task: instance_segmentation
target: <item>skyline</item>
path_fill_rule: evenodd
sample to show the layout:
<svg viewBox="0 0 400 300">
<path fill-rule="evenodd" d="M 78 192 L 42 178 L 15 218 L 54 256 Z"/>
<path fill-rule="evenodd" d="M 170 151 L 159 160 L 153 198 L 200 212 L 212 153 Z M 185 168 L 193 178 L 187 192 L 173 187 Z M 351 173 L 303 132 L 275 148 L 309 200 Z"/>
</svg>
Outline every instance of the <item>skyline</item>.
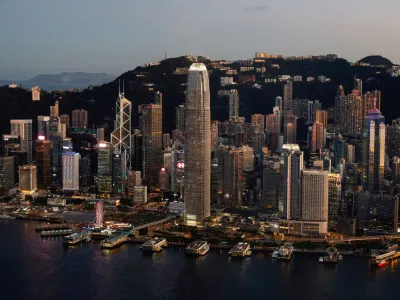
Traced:
<svg viewBox="0 0 400 300">
<path fill-rule="evenodd" d="M 223 0 L 217 1 L 205 0 L 200 3 L 192 0 L 171 0 L 166 3 L 160 0 L 146 1 L 136 1 L 120 0 L 116 3 L 103 0 L 71 1 L 60 3 L 47 0 L 30 1 L 26 0 L 16 1 L 5 0 L 0 6 L 0 27 L 9 29 L 0 31 L 0 38 L 3 42 L 1 57 L 8 57 L 0 62 L 0 80 L 25 80 L 40 74 L 51 74 L 65 72 L 103 72 L 117 76 L 144 63 L 162 60 L 166 51 L 168 58 L 188 54 L 208 56 L 214 59 L 243 59 L 252 57 L 256 51 L 265 51 L 286 56 L 295 55 L 312 55 L 334 53 L 350 61 L 356 61 L 368 55 L 381 55 L 399 64 L 400 56 L 396 51 L 400 46 L 400 41 L 392 38 L 391 29 L 400 27 L 396 13 L 400 8 L 400 3 L 390 0 L 381 2 L 356 0 L 351 3 L 341 0 L 331 3 L 322 3 L 316 0 L 305 0 L 300 3 L 290 0 L 284 2 L 259 0 L 255 1 Z M 370 20 L 379 20 L 379 28 L 376 22 Z"/>
</svg>

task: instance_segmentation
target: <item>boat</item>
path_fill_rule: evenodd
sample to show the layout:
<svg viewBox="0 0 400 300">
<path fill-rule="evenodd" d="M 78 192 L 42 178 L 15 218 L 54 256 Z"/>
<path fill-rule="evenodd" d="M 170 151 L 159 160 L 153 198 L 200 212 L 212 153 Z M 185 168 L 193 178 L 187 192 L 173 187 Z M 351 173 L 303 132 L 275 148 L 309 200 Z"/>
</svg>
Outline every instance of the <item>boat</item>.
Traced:
<svg viewBox="0 0 400 300">
<path fill-rule="evenodd" d="M 79 232 L 63 237 L 63 243 L 66 245 L 76 245 L 84 241 L 89 242 L 91 241 L 90 235 L 88 230 L 84 230 L 80 232 Z"/>
<path fill-rule="evenodd" d="M 112 230 L 113 229 L 119 230 L 121 231 L 130 230 L 134 227 L 130 224 L 128 223 L 115 223 L 111 225 Z"/>
<path fill-rule="evenodd" d="M 196 242 L 192 242 L 189 246 L 186 247 L 185 252 L 188 255 L 194 255 L 203 256 L 207 254 L 210 248 L 208 242 L 204 241 L 194 241 Z"/>
<path fill-rule="evenodd" d="M 280 261 L 290 261 L 292 258 L 294 250 L 292 243 L 286 242 L 284 245 L 279 248 L 278 253 L 277 260 Z"/>
<path fill-rule="evenodd" d="M 16 218 L 9 215 L 4 214 L 0 214 L 0 219 L 14 219 Z"/>
<path fill-rule="evenodd" d="M 101 248 L 104 248 L 109 249 L 114 248 L 122 244 L 128 240 L 128 234 L 126 233 L 121 233 L 109 238 L 101 241 Z"/>
<path fill-rule="evenodd" d="M 229 251 L 228 255 L 232 257 L 232 258 L 236 257 L 239 258 L 243 258 L 251 256 L 252 252 L 249 244 L 241 242 L 237 244 Z"/>
<path fill-rule="evenodd" d="M 389 261 L 385 260 L 380 261 L 378 264 L 377 262 L 377 267 L 383 267 L 389 265 Z"/>
<path fill-rule="evenodd" d="M 278 257 L 279 250 L 278 252 L 278 250 L 274 250 L 272 254 L 272 258 L 274 258 L 274 259 Z"/>
<path fill-rule="evenodd" d="M 319 263 L 330 264 L 337 264 L 341 256 L 343 260 L 343 258 L 339 253 L 338 249 L 334 247 L 328 247 L 326 251 L 326 255 L 323 255 L 325 256 L 319 258 Z"/>
</svg>

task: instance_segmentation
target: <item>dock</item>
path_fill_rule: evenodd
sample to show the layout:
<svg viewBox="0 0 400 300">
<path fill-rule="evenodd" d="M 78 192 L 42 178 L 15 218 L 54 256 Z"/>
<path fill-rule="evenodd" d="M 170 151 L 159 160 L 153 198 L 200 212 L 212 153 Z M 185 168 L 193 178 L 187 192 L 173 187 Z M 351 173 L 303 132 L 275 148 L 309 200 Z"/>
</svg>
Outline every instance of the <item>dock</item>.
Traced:
<svg viewBox="0 0 400 300">
<path fill-rule="evenodd" d="M 101 241 L 101 248 L 110 249 L 117 247 L 121 245 L 128 240 L 128 235 L 131 233 L 129 232 L 125 233 L 121 233 L 117 234 L 114 236 Z"/>
<path fill-rule="evenodd" d="M 69 224 L 65 224 L 66 223 L 62 224 L 52 224 L 37 226 L 35 229 L 36 232 L 46 231 L 53 230 L 70 229 L 71 229 L 71 226 Z"/>
<path fill-rule="evenodd" d="M 251 249 L 249 244 L 240 242 L 241 243 L 236 244 L 229 252 L 229 254 L 232 258 L 234 257 L 243 258 L 251 256 Z"/>
<path fill-rule="evenodd" d="M 64 236 L 63 239 L 63 243 L 67 245 L 76 245 L 82 242 L 91 240 L 89 231 L 86 229 L 83 230 L 83 231 L 71 234 L 72 235 Z"/>
<path fill-rule="evenodd" d="M 69 235 L 73 233 L 73 230 L 71 229 L 64 229 L 62 230 L 52 230 L 42 231 L 41 233 L 41 237 L 58 237 L 65 236 Z"/>
<path fill-rule="evenodd" d="M 142 251 L 158 252 L 162 251 L 163 247 L 166 247 L 167 245 L 167 240 L 164 238 L 162 238 L 156 237 L 152 239 L 145 242 L 141 247 Z"/>
<path fill-rule="evenodd" d="M 186 247 L 185 251 L 187 255 L 194 255 L 203 256 L 207 254 L 210 248 L 208 242 L 204 241 L 194 241 L 196 242 L 192 242 L 189 246 Z"/>
<path fill-rule="evenodd" d="M 388 265 L 390 261 L 400 258 L 400 251 L 396 250 L 392 250 L 382 254 L 373 254 L 370 260 L 370 267 L 382 267 Z"/>
</svg>

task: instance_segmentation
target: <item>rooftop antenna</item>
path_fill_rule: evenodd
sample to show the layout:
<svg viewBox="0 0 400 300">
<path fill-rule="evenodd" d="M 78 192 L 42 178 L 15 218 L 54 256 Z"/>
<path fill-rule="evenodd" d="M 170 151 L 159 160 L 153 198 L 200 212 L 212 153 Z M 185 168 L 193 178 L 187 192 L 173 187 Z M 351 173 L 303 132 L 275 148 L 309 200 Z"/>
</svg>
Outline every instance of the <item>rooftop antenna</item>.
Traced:
<svg viewBox="0 0 400 300">
<path fill-rule="evenodd" d="M 119 94 L 121 94 L 120 87 L 120 78 L 118 81 L 118 86 Z"/>
<path fill-rule="evenodd" d="M 122 95 L 124 95 L 124 79 L 122 80 L 123 82 L 123 88 Z"/>
</svg>

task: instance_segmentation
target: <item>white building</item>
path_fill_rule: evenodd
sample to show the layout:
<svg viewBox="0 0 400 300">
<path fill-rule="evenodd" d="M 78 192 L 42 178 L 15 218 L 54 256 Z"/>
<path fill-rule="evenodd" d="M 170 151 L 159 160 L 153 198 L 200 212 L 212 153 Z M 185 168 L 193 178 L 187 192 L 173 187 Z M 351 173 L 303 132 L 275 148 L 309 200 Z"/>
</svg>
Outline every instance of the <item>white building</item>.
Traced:
<svg viewBox="0 0 400 300">
<path fill-rule="evenodd" d="M 135 186 L 134 189 L 134 203 L 140 204 L 144 204 L 147 203 L 147 186 Z"/>
<path fill-rule="evenodd" d="M 79 163 L 80 157 L 79 153 L 71 152 L 64 152 L 66 153 L 62 153 L 62 184 L 63 190 L 75 191 L 79 190 Z"/>
</svg>

